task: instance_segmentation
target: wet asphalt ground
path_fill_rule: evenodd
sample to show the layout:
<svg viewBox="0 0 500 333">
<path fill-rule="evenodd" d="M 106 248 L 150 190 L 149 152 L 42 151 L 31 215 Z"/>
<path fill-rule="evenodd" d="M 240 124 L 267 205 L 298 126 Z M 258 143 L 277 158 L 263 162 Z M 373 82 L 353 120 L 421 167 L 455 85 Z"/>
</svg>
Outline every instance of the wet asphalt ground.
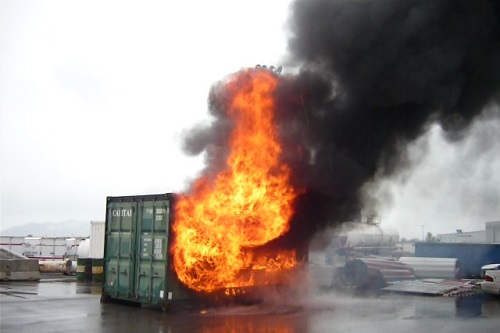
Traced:
<svg viewBox="0 0 500 333">
<path fill-rule="evenodd" d="M 359 295 L 327 291 L 318 292 L 295 299 L 281 299 L 269 300 L 263 304 L 247 306 L 238 305 L 192 310 L 181 308 L 168 312 L 152 307 L 140 307 L 122 304 L 100 304 L 100 289 L 98 284 L 78 282 L 73 278 L 43 278 L 40 282 L 0 282 L 0 333 L 104 332 L 108 333 L 147 332 L 206 332 L 252 332 L 256 333 L 279 332 L 285 333 L 328 332 L 350 332 L 354 333 L 371 332 L 440 332 L 489 332 L 500 333 L 500 298 L 480 293 L 463 297 L 436 297 L 395 294 Z"/>
</svg>

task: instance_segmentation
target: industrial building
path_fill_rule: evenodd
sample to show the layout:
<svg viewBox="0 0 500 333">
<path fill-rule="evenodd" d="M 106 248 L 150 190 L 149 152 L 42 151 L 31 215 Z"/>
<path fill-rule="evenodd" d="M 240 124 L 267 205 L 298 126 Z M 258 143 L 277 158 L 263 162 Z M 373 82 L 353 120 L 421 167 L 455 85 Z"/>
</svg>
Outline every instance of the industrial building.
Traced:
<svg viewBox="0 0 500 333">
<path fill-rule="evenodd" d="M 485 222 L 485 230 L 478 231 L 464 232 L 460 229 L 457 229 L 455 233 L 442 234 L 438 234 L 436 237 L 439 242 L 444 243 L 500 243 L 500 221 Z"/>
</svg>

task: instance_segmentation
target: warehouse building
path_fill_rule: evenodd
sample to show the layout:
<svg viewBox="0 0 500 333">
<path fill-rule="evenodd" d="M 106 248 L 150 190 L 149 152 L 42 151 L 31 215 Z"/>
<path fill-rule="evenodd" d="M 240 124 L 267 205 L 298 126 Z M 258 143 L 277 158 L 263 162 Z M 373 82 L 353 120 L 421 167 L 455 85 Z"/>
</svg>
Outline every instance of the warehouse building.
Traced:
<svg viewBox="0 0 500 333">
<path fill-rule="evenodd" d="M 439 242 L 444 243 L 500 243 L 500 221 L 485 222 L 485 230 L 478 231 L 464 232 L 459 228 L 455 233 L 442 234 L 438 234 L 436 237 Z"/>
</svg>

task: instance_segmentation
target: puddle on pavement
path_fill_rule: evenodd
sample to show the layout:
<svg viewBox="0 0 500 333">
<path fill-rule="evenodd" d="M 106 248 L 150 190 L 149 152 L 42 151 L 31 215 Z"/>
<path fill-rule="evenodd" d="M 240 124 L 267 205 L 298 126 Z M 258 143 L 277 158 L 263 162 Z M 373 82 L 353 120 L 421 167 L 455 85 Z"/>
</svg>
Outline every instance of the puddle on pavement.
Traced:
<svg viewBox="0 0 500 333">
<path fill-rule="evenodd" d="M 455 298 L 456 317 L 468 318 L 484 316 L 488 317 L 492 314 L 497 315 L 500 308 L 500 298 L 482 293 L 473 295 L 460 297 Z"/>
<path fill-rule="evenodd" d="M 78 281 L 76 285 L 76 293 L 79 294 L 91 294 L 95 295 L 97 294 L 101 294 L 102 290 L 102 283 L 100 282 L 82 282 Z"/>
</svg>

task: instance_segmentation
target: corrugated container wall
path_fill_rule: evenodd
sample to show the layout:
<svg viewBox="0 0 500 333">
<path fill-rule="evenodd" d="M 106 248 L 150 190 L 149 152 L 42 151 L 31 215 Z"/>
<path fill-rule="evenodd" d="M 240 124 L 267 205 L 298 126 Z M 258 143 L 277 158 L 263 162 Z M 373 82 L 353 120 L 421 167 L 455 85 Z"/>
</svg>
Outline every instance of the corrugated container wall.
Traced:
<svg viewBox="0 0 500 333">
<path fill-rule="evenodd" d="M 89 258 L 96 259 L 100 259 L 104 258 L 105 231 L 105 221 L 91 221 L 90 243 L 89 254 Z"/>
</svg>

